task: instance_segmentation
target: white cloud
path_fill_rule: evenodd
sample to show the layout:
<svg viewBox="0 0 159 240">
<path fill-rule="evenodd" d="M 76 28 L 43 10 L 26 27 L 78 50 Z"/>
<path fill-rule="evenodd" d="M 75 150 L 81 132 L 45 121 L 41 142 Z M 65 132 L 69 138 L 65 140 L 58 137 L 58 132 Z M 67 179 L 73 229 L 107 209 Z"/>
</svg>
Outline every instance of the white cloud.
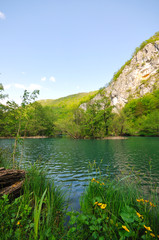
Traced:
<svg viewBox="0 0 159 240">
<path fill-rule="evenodd" d="M 4 85 L 4 90 L 6 90 L 10 88 L 11 86 L 11 84 L 6 84 L 8 85 Z"/>
<path fill-rule="evenodd" d="M 21 89 L 26 89 L 24 85 L 22 84 L 14 84 L 15 87 Z"/>
<path fill-rule="evenodd" d="M 55 82 L 56 82 L 56 80 L 52 75 L 50 78 L 50 81 Z"/>
<path fill-rule="evenodd" d="M 25 72 L 22 72 L 23 75 L 25 75 Z"/>
<path fill-rule="evenodd" d="M 32 90 L 31 91 L 35 90 L 39 90 L 43 87 L 41 85 L 35 84 L 30 84 L 28 88 L 28 90 Z"/>
<path fill-rule="evenodd" d="M 46 77 L 42 77 L 41 80 L 42 81 L 46 81 Z"/>
<path fill-rule="evenodd" d="M 0 11 L 0 19 L 4 19 L 3 20 L 6 18 L 4 13 Z"/>
</svg>

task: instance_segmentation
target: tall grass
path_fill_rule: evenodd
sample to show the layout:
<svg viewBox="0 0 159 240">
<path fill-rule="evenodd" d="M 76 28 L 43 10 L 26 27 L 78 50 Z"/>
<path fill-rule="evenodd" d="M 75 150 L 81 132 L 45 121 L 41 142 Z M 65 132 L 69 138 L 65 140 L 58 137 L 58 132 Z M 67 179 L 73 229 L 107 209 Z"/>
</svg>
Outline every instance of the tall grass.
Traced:
<svg viewBox="0 0 159 240">
<path fill-rule="evenodd" d="M 109 239 L 121 239 L 119 240 L 128 239 L 157 239 L 159 236 L 159 208 L 158 203 L 159 197 L 155 191 L 152 191 L 148 193 L 143 191 L 141 183 L 133 173 L 132 175 L 120 178 L 111 179 L 99 177 L 98 179 L 93 178 L 90 182 L 80 201 L 81 208 L 81 212 L 73 212 L 68 214 L 71 216 L 70 224 L 71 226 L 68 232 L 68 239 L 102 239 L 100 240 Z"/>
<path fill-rule="evenodd" d="M 0 228 L 0 235 L 2 240 L 8 239 L 21 239 L 19 240 L 26 239 L 43 239 L 41 240 L 50 239 L 56 239 L 64 234 L 64 223 L 66 205 L 65 196 L 63 191 L 59 187 L 55 185 L 53 181 L 51 182 L 46 178 L 45 173 L 35 165 L 26 170 L 26 175 L 25 182 L 23 187 L 21 196 L 12 201 L 10 199 L 6 194 L 0 200 L 0 209 L 4 209 L 0 213 L 0 222 L 3 223 Z"/>
</svg>

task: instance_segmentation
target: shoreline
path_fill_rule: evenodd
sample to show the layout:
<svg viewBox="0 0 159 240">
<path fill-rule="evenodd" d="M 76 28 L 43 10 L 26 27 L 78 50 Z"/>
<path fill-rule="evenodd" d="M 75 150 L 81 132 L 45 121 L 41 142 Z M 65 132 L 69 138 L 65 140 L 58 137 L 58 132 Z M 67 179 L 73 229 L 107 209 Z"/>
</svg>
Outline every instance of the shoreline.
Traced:
<svg viewBox="0 0 159 240">
<path fill-rule="evenodd" d="M 30 136 L 28 137 L 20 137 L 18 138 L 25 139 L 34 139 L 47 138 L 51 138 L 47 136 Z M 17 137 L 0 137 L 0 139 L 14 139 Z"/>
</svg>

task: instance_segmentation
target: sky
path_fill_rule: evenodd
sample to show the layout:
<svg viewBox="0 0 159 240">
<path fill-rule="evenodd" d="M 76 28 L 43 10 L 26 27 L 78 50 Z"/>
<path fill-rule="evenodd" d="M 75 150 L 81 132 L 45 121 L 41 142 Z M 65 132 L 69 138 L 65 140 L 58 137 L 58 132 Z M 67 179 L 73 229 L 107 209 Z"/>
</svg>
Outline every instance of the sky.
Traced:
<svg viewBox="0 0 159 240">
<path fill-rule="evenodd" d="M 0 81 L 3 85 L 5 93 L 9 95 L 9 100 L 13 100 L 20 103 L 25 88 L 30 92 L 36 89 L 41 90 L 38 99 L 54 99 L 81 92 L 87 92 L 97 90 L 105 85 L 112 79 L 113 75 L 126 61 L 130 59 L 135 49 L 145 40 L 152 36 L 155 32 L 159 31 L 159 0 L 135 0 L 131 1 L 125 0 L 62 0 L 0 0 Z"/>
</svg>

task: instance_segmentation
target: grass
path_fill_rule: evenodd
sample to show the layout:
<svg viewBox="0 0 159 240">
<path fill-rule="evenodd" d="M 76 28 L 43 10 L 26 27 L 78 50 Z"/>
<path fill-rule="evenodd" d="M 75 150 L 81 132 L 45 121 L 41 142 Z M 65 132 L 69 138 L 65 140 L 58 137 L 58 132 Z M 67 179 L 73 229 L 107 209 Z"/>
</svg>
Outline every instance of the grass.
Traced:
<svg viewBox="0 0 159 240">
<path fill-rule="evenodd" d="M 99 170 L 95 164 L 90 165 L 91 169 L 96 168 L 96 176 L 91 179 L 80 200 L 80 212 L 76 211 L 66 212 L 66 199 L 63 191 L 52 182 L 48 181 L 45 174 L 42 170 L 38 169 L 36 165 L 31 166 L 27 171 L 26 177 L 21 196 L 11 201 L 9 197 L 5 194 L 0 200 L 0 220 L 1 224 L 0 229 L 0 235 L 2 240 L 13 239 L 26 240 L 66 240 L 72 240 L 76 239 L 89 240 L 97 239 L 102 240 L 108 239 L 117 240 L 131 239 L 129 240 L 148 239 L 159 239 L 159 214 L 158 195 L 153 183 L 150 180 L 150 191 L 145 191 L 139 178 L 133 174 L 126 176 L 116 176 L 113 180 L 108 177 L 104 177 L 98 174 Z M 66 227 L 66 215 L 70 215 L 70 219 Z"/>
<path fill-rule="evenodd" d="M 44 172 L 39 169 L 35 165 L 28 169 L 27 171 L 24 185 L 22 190 L 22 194 L 19 197 L 12 201 L 10 199 L 6 194 L 0 200 L 0 209 L 2 209 L 0 213 L 0 222 L 2 223 L 0 229 L 0 235 L 2 240 L 9 239 L 39 239 L 58 239 L 59 236 L 62 236 L 64 229 L 64 220 L 65 216 L 64 213 L 66 209 L 66 202 L 65 197 L 63 191 L 52 182 L 47 180 Z"/>
<path fill-rule="evenodd" d="M 123 181 L 115 180 L 111 181 L 107 179 L 101 181 L 93 178 L 81 199 L 81 213 L 74 212 L 70 213 L 71 219 L 71 227 L 68 234 L 69 238 L 67 239 L 115 239 L 157 239 L 159 232 L 159 208 L 157 204 L 158 200 L 157 196 L 153 196 L 153 203 L 151 198 L 144 197 L 135 184 L 132 184 L 132 181 Z"/>
</svg>

